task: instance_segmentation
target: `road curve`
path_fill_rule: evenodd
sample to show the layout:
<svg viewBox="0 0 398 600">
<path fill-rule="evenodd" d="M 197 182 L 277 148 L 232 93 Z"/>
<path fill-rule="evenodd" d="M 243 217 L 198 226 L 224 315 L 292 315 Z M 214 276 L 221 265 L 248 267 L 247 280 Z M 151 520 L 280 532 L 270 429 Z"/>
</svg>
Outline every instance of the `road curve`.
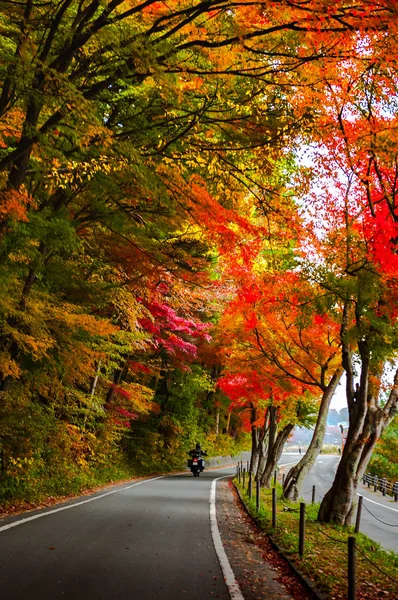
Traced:
<svg viewBox="0 0 398 600">
<path fill-rule="evenodd" d="M 367 487 L 360 483 L 357 490 L 357 497 L 355 501 L 357 503 L 359 494 L 363 496 L 363 505 L 359 530 L 381 545 L 384 549 L 398 552 L 398 505 L 390 496 L 383 497 L 380 492 L 376 493 Z M 323 497 L 332 485 L 340 456 L 321 454 L 305 479 L 300 495 L 308 504 L 312 499 L 312 487 L 315 486 L 315 492 L 316 502 L 320 502 Z M 293 454 L 284 453 L 280 464 L 291 462 L 296 463 L 301 458 L 299 454 Z"/>
<path fill-rule="evenodd" d="M 113 600 L 131 598 L 138 600 L 202 600 L 216 598 L 227 600 L 230 596 L 222 574 L 211 534 L 209 503 L 212 481 L 229 471 L 205 471 L 199 479 L 186 474 L 170 476 L 119 486 L 48 509 L 26 513 L 26 517 L 39 517 L 21 522 L 22 516 L 2 519 L 0 523 L 0 568 L 1 596 L 9 600 L 84 599 L 91 598 Z"/>
</svg>

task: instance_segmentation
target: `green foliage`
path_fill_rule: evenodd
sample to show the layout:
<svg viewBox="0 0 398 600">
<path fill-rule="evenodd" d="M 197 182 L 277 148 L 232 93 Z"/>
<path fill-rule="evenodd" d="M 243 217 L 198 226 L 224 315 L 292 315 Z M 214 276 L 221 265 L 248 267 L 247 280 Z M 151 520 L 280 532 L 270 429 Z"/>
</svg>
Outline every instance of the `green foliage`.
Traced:
<svg viewBox="0 0 398 600">
<path fill-rule="evenodd" d="M 146 473 L 165 472 L 175 469 L 186 469 L 187 452 L 194 447 L 196 443 L 200 443 L 210 456 L 232 455 L 240 451 L 246 440 L 244 435 L 239 435 L 234 438 L 227 434 L 215 434 L 215 403 L 217 399 L 214 394 L 214 384 L 205 370 L 198 365 L 193 365 L 189 371 L 176 371 L 169 374 L 167 398 L 159 390 L 154 398 L 161 408 L 159 414 L 151 414 L 132 423 L 131 431 L 124 436 L 123 445 L 131 461 L 137 463 Z M 222 415 L 220 429 L 224 420 L 226 415 Z"/>
<path fill-rule="evenodd" d="M 368 472 L 379 477 L 384 477 L 391 481 L 398 481 L 398 417 L 395 418 L 384 431 L 381 438 L 377 444 L 367 467 Z"/>
</svg>

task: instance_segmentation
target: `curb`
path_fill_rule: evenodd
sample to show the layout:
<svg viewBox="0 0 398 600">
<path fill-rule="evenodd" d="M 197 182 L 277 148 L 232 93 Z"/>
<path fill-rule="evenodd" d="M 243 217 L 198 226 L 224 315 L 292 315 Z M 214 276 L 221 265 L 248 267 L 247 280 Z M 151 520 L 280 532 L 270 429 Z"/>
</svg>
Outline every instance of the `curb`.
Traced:
<svg viewBox="0 0 398 600">
<path fill-rule="evenodd" d="M 273 547 L 283 558 L 306 589 L 312 596 L 316 600 L 328 600 L 328 596 L 318 590 L 308 578 L 296 566 L 285 553 L 283 549 L 274 541 L 270 535 L 267 535 L 267 537 Z M 247 514 L 261 530 L 261 526 L 256 517 L 251 514 L 247 505 L 235 483 L 233 481 L 233 484 L 236 490 L 240 500 Z"/>
</svg>

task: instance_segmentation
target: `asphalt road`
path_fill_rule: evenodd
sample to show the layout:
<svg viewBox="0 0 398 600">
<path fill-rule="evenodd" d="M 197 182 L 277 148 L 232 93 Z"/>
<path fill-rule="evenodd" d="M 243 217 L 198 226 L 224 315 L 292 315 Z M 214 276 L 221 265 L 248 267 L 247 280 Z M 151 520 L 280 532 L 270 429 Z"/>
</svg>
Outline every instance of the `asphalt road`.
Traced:
<svg viewBox="0 0 398 600">
<path fill-rule="evenodd" d="M 398 553 L 398 504 L 389 496 L 384 497 L 380 492 L 376 493 L 361 484 L 356 492 L 364 497 L 361 516 L 360 531 L 364 533 L 377 542 L 384 548 Z M 304 482 L 301 494 L 306 502 L 311 502 L 312 496 L 312 486 L 315 485 L 316 503 L 321 500 L 332 484 L 339 459 L 338 455 L 320 455 Z M 286 454 L 282 458 L 279 464 L 295 464 L 301 458 L 298 453 Z"/>
<path fill-rule="evenodd" d="M 172 476 L 107 489 L 102 492 L 42 511 L 30 512 L 22 516 L 38 518 L 21 522 L 21 516 L 0 520 L 0 596 L 6 600 L 51 600 L 60 598 L 74 600 L 130 599 L 137 600 L 203 600 L 216 597 L 225 600 L 230 597 L 222 575 L 214 546 L 210 528 L 209 501 L 212 480 L 234 470 L 205 471 L 199 479 L 187 474 Z M 6 529 L 18 521 L 19 525 Z"/>
<path fill-rule="evenodd" d="M 209 506 L 214 480 L 235 472 L 235 468 L 204 471 L 200 478 L 195 478 L 189 473 L 134 482 L 105 489 L 101 492 L 52 507 L 0 520 L 0 597 L 9 600 L 56 600 L 60 598 L 74 600 L 116 600 L 120 599 L 145 600 L 204 600 L 214 598 L 228 600 L 230 596 L 220 564 L 220 548 L 214 542 L 214 521 Z M 373 514 L 364 509 L 360 529 L 387 548 L 397 551 L 397 528 L 390 526 L 398 522 L 398 508 L 395 503 L 364 488 L 365 504 Z M 312 485 L 316 486 L 317 500 L 329 489 L 338 460 L 337 456 L 322 455 L 305 481 L 302 492 L 307 501 L 311 500 Z M 279 464 L 296 463 L 301 455 L 284 454 Z M 243 600 L 238 589 L 235 595 L 232 588 L 231 598 Z M 373 515 L 389 524 L 384 526 Z M 242 562 L 238 556 L 237 565 Z"/>
</svg>

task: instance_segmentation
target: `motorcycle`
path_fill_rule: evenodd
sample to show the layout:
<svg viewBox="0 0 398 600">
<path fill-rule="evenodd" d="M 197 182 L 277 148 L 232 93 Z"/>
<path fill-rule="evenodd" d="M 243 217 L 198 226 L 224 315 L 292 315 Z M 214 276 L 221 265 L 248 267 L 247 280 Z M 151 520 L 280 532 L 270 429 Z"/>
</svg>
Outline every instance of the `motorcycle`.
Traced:
<svg viewBox="0 0 398 600">
<path fill-rule="evenodd" d="M 190 469 L 194 477 L 199 477 L 201 472 L 204 470 L 204 459 L 198 456 L 194 456 L 190 459 L 188 459 L 188 466 Z"/>
</svg>

